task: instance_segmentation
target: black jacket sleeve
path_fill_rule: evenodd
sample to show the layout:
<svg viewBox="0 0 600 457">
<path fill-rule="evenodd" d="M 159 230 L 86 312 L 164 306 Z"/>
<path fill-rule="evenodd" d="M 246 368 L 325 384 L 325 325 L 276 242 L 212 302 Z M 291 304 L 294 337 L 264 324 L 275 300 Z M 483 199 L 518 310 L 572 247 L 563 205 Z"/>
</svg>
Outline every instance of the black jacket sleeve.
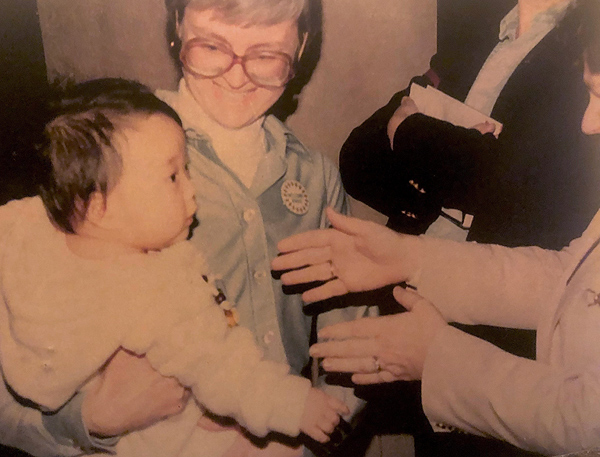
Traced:
<svg viewBox="0 0 600 457">
<path fill-rule="evenodd" d="M 419 211 L 428 208 L 438 208 L 443 207 L 457 209 L 472 214 L 477 214 L 482 206 L 489 202 L 489 191 L 499 186 L 499 175 L 503 170 L 497 170 L 501 161 L 496 160 L 499 155 L 499 141 L 491 134 L 482 135 L 479 131 L 461 127 L 420 114 L 415 114 L 407 118 L 398 128 L 394 137 L 394 146 L 392 154 L 394 168 L 403 170 L 400 175 L 419 194 L 417 199 L 414 192 L 403 194 L 404 198 Z M 396 186 L 394 192 L 399 193 L 406 184 L 392 180 L 392 185 Z M 389 206 L 391 210 L 396 212 L 401 208 Z"/>
<path fill-rule="evenodd" d="M 408 94 L 408 88 L 393 95 L 387 105 L 378 110 L 364 122 L 353 130 L 340 151 L 339 167 L 344 187 L 351 196 L 389 217 L 398 217 L 404 220 L 402 231 L 415 234 L 422 233 L 437 216 L 435 209 L 428 218 L 419 218 L 413 217 L 413 213 L 417 208 L 409 207 L 394 199 L 401 199 L 403 193 L 394 191 L 406 180 L 401 180 L 398 175 L 401 171 L 394 157 L 387 134 L 387 126 L 393 114 L 400 105 L 402 98 Z M 414 77 L 411 83 L 417 83 L 424 86 L 433 84 L 427 76 Z M 405 191 L 410 192 L 408 187 Z M 397 211 L 399 207 L 403 208 Z"/>
<path fill-rule="evenodd" d="M 494 189 L 498 170 L 491 169 L 497 166 L 498 161 L 490 159 L 498 157 L 498 142 L 492 134 L 482 135 L 477 130 L 464 128 L 420 114 L 411 115 L 396 129 L 393 151 L 387 135 L 387 124 L 405 92 L 400 92 L 386 105 L 353 131 L 343 147 L 340 156 L 340 169 L 344 184 L 349 194 L 390 218 L 389 225 L 399 231 L 416 234 L 423 233 L 438 216 L 442 207 L 459 209 L 470 214 L 476 214 L 479 208 L 487 202 L 489 189 Z"/>
</svg>

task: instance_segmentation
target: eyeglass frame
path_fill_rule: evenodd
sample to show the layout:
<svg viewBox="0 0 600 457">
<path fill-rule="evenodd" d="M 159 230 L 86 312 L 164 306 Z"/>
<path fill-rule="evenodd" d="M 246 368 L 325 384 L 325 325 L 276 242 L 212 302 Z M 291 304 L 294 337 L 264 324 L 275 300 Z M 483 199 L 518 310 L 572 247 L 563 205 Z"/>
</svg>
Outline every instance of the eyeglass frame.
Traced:
<svg viewBox="0 0 600 457">
<path fill-rule="evenodd" d="M 279 85 L 266 85 L 257 83 L 249 74 L 246 69 L 246 60 L 252 55 L 247 52 L 242 56 L 236 54 L 228 43 L 225 42 L 219 43 L 217 39 L 217 44 L 220 50 L 231 56 L 231 64 L 219 74 L 212 76 L 205 76 L 195 71 L 188 65 L 186 57 L 187 51 L 194 43 L 211 41 L 204 37 L 194 37 L 183 43 L 179 56 L 180 61 L 185 69 L 195 76 L 207 79 L 215 79 L 225 74 L 237 64 L 240 64 L 245 75 L 252 83 L 258 87 L 269 89 L 278 89 L 284 87 L 295 75 L 295 64 L 297 64 L 298 58 L 295 59 L 285 52 L 268 50 L 268 54 L 274 54 L 283 57 L 287 62 L 290 68 L 289 73 L 285 80 Z M 299 55 L 303 52 L 305 41 L 303 42 Z"/>
</svg>

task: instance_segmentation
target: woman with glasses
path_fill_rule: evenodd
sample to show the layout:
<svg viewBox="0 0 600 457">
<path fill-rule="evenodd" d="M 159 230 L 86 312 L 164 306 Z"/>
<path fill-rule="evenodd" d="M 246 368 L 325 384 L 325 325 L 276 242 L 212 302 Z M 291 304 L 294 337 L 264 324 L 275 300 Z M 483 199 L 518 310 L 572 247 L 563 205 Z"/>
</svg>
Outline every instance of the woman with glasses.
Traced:
<svg viewBox="0 0 600 457">
<path fill-rule="evenodd" d="M 347 201 L 336 168 L 322 156 L 309 151 L 282 122 L 269 112 L 286 90 L 298 92 L 296 77 L 306 81 L 306 70 L 317 63 L 303 60 L 319 44 L 321 8 L 320 0 L 302 0 L 224 1 L 220 0 L 166 0 L 169 21 L 169 44 L 182 72 L 182 78 L 177 91 L 159 91 L 157 95 L 171 105 L 181 117 L 186 130 L 191 180 L 196 189 L 198 226 L 193 231 L 192 240 L 206 255 L 212 271 L 219 275 L 225 294 L 236 307 L 235 312 L 240 324 L 252 330 L 267 359 L 288 363 L 294 373 L 299 373 L 307 363 L 311 320 L 303 311 L 303 304 L 296 290 L 283 290 L 280 282 L 271 276 L 270 261 L 277 252 L 276 243 L 284 237 L 306 230 L 326 227 L 325 207 L 330 206 L 347 213 Z M 331 311 L 319 317 L 319 325 L 352 319 L 357 312 L 349 309 Z M 351 390 L 334 388 L 347 403 L 352 401 Z M 300 454 L 303 450 L 272 444 L 283 452 Z M 240 434 L 237 444 L 245 446 L 250 443 Z"/>
<path fill-rule="evenodd" d="M 161 91 L 157 93 L 178 112 L 186 129 L 191 179 L 197 194 L 199 225 L 194 229 L 192 241 L 207 255 L 211 270 L 220 275 L 219 286 L 236 308 L 231 310 L 231 318 L 252 330 L 267 359 L 290 364 L 292 373 L 299 374 L 309 359 L 308 350 L 313 321 L 304 314 L 298 290 L 283 290 L 280 282 L 271 277 L 270 260 L 277 254 L 276 242 L 294 233 L 326 226 L 325 207 L 330 206 L 346 213 L 348 204 L 336 168 L 322 156 L 309 151 L 271 112 L 283 117 L 295 108 L 297 95 L 309 80 L 319 58 L 322 8 L 319 0 L 166 0 L 169 45 L 183 75 L 177 91 Z M 224 455 L 239 457 L 261 455 L 276 456 L 299 455 L 305 451 L 297 442 L 253 442 L 240 429 L 222 427 L 205 418 L 198 423 L 202 413 L 193 401 L 185 405 L 187 397 L 176 381 L 160 377 L 144 360 L 120 351 L 106 368 L 106 377 L 95 391 L 79 394 L 55 415 L 43 415 L 33 409 L 22 416 L 23 409 L 0 385 L 0 441 L 28 450 L 35 455 L 76 455 L 115 450 L 117 456 L 196 457 L 215 454 L 210 449 L 229 449 Z M 353 318 L 356 313 L 350 310 L 334 310 L 319 317 L 319 326 Z M 326 390 L 352 407 L 354 398 L 350 389 L 335 387 Z M 177 412 L 170 420 L 160 420 Z"/>
</svg>

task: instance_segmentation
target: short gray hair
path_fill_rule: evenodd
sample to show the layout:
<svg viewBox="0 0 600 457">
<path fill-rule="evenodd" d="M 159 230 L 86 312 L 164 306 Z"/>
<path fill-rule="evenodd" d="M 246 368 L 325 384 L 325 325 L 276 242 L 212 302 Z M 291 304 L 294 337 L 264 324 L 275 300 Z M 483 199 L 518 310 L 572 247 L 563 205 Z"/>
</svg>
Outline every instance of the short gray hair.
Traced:
<svg viewBox="0 0 600 457">
<path fill-rule="evenodd" d="M 191 7 L 195 9 L 202 10 L 214 9 L 221 15 L 221 19 L 225 22 L 242 26 L 249 25 L 271 25 L 280 23 L 289 20 L 296 20 L 300 17 L 308 2 L 307 0 L 167 0 L 167 3 L 174 3 L 179 15 L 180 20 L 186 7 Z"/>
<path fill-rule="evenodd" d="M 262 25 L 273 25 L 289 20 L 297 20 L 298 26 L 299 42 L 302 42 L 305 35 L 309 42 L 321 33 L 320 17 L 322 10 L 321 0 L 164 0 L 167 12 L 167 39 L 171 48 L 171 55 L 178 65 L 181 42 L 177 33 L 177 24 L 183 19 L 187 6 L 200 10 L 213 9 L 220 14 L 220 19 L 227 23 L 243 26 Z M 315 15 L 319 15 L 319 20 L 315 21 Z"/>
</svg>

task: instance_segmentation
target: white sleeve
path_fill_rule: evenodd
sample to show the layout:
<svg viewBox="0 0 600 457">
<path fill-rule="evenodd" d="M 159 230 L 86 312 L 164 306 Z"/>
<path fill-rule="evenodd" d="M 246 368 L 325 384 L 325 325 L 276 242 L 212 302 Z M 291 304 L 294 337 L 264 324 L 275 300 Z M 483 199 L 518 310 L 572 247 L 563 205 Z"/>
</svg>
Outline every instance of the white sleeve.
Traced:
<svg viewBox="0 0 600 457">
<path fill-rule="evenodd" d="M 561 278 L 579 250 L 579 240 L 561 251 L 551 251 L 535 247 L 513 248 L 473 243 L 462 243 L 421 236 L 423 266 L 415 285 L 420 293 L 436 306 L 448 321 L 469 324 L 485 324 L 505 327 L 533 329 L 537 327 L 542 311 L 555 292 L 557 286 L 561 286 Z"/>
<path fill-rule="evenodd" d="M 254 434 L 264 436 L 270 431 L 277 431 L 292 436 L 297 435 L 310 385 L 308 380 L 297 376 L 289 375 L 289 366 L 264 360 L 251 332 L 241 327 L 229 328 L 222 310 L 216 303 L 208 286 L 201 277 L 198 269 L 188 268 L 193 274 L 173 274 L 164 276 L 162 294 L 157 287 L 155 298 L 162 297 L 136 325 L 137 335 L 133 335 L 124 346 L 137 352 L 144 352 L 150 362 L 161 374 L 178 378 L 182 384 L 190 387 L 198 401 L 215 414 L 232 417 Z"/>
<path fill-rule="evenodd" d="M 425 413 L 432 424 L 450 425 L 470 433 L 495 437 L 509 442 L 519 447 L 549 455 L 556 455 L 597 446 L 600 429 L 600 398 L 600 361 L 577 369 L 566 369 L 512 355 L 487 342 L 453 328 L 449 327 L 437 337 L 427 356 L 422 379 L 422 400 Z"/>
</svg>

